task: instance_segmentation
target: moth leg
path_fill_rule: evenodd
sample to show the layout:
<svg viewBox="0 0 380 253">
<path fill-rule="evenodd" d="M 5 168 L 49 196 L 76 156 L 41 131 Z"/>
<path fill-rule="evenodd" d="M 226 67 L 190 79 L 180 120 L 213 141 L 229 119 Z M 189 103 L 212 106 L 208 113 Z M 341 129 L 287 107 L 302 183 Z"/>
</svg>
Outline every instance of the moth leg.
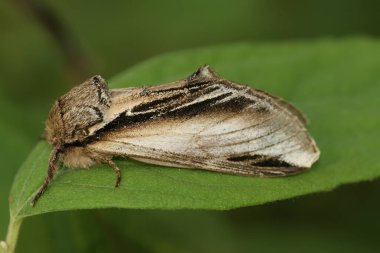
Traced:
<svg viewBox="0 0 380 253">
<path fill-rule="evenodd" d="M 50 157 L 49 162 L 47 175 L 43 183 L 33 198 L 31 202 L 31 205 L 34 207 L 39 198 L 41 197 L 46 190 L 49 184 L 54 177 L 57 171 L 58 167 L 57 165 L 58 165 L 60 150 L 56 149 L 54 149 L 51 154 Z"/>
<path fill-rule="evenodd" d="M 99 163 L 108 164 L 113 170 L 116 174 L 117 178 L 116 179 L 115 188 L 119 187 L 120 185 L 121 179 L 122 177 L 121 172 L 117 165 L 117 164 L 112 161 L 112 156 L 96 152 L 92 151 L 89 149 L 87 149 L 85 153 L 95 161 Z"/>
<path fill-rule="evenodd" d="M 117 165 L 112 160 L 108 160 L 107 162 L 109 166 L 113 169 L 116 174 L 117 178 L 116 179 L 115 188 L 119 187 L 120 185 L 121 179 L 122 177 L 121 172 Z"/>
</svg>

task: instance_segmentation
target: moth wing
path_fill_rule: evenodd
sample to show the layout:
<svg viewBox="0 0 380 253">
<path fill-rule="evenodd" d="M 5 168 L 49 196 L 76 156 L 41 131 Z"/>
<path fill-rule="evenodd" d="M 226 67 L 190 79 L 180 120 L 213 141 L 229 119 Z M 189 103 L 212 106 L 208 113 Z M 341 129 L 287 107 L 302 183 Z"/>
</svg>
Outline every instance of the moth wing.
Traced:
<svg viewBox="0 0 380 253">
<path fill-rule="evenodd" d="M 225 80 L 215 78 L 211 80 L 197 80 L 193 82 L 180 82 L 164 86 L 157 86 L 144 90 L 150 100 L 145 97 L 141 103 L 129 108 L 116 119 L 103 128 L 102 132 L 98 132 L 97 141 L 91 142 L 86 147 L 96 152 L 128 157 L 150 163 L 179 167 L 196 168 L 235 174 L 272 176 L 292 174 L 309 168 L 319 157 L 319 151 L 314 141 L 308 133 L 300 116 L 291 109 L 283 104 L 276 98 L 263 92 L 244 86 L 235 84 Z"/>
<path fill-rule="evenodd" d="M 256 90 L 256 91 L 266 95 L 267 96 L 271 98 L 280 106 L 285 108 L 293 114 L 293 116 L 296 116 L 300 122 L 306 126 L 308 122 L 308 119 L 304 113 L 303 113 L 297 108 L 292 104 L 286 101 L 282 98 L 271 95 L 271 94 L 264 91 L 258 90 Z"/>
</svg>

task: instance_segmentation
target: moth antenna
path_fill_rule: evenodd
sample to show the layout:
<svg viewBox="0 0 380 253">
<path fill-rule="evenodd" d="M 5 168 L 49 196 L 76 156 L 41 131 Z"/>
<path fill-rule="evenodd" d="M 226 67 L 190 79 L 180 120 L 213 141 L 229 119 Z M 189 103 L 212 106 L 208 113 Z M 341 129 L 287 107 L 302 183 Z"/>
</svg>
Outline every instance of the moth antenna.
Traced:
<svg viewBox="0 0 380 253">
<path fill-rule="evenodd" d="M 116 179 L 115 188 L 119 187 L 120 185 L 121 179 L 122 175 L 121 177 L 121 172 L 117 165 L 112 160 L 108 160 L 107 162 L 109 166 L 113 169 L 116 174 L 117 178 Z"/>
<path fill-rule="evenodd" d="M 59 157 L 62 151 L 60 148 L 54 148 L 51 153 L 50 155 L 48 168 L 47 175 L 43 183 L 33 198 L 31 202 L 31 205 L 34 207 L 39 198 L 41 197 L 46 190 L 49 184 L 54 177 L 57 171 L 58 166 L 57 166 L 59 161 Z"/>
</svg>

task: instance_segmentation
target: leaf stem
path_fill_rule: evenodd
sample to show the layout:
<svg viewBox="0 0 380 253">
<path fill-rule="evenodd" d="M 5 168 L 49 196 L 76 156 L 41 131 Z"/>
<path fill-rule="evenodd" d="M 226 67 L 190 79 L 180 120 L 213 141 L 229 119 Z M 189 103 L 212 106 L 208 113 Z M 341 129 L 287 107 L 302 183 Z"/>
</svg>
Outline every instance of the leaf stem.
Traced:
<svg viewBox="0 0 380 253">
<path fill-rule="evenodd" d="M 1 241 L 0 244 L 1 252 L 12 253 L 14 253 L 16 247 L 19 231 L 20 227 L 22 223 L 22 219 L 16 219 L 12 217 L 11 216 L 9 223 L 8 230 L 7 234 L 6 241 Z"/>
</svg>

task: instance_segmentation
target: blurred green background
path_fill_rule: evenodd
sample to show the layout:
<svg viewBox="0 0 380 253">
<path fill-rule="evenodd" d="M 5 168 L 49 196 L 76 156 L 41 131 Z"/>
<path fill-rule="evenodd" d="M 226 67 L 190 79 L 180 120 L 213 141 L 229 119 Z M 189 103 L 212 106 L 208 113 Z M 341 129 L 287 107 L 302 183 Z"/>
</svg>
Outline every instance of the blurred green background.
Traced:
<svg viewBox="0 0 380 253">
<path fill-rule="evenodd" d="M 192 1 L 155 1 L 119 0 L 115 1 L 31 0 L 0 1 L 0 141 L 0 238 L 4 239 L 8 220 L 8 192 L 18 168 L 43 131 L 43 124 L 50 106 L 56 97 L 91 75 L 100 74 L 107 79 L 135 64 L 160 53 L 196 47 L 202 47 L 239 41 L 311 40 L 323 37 L 380 36 L 380 1 L 343 0 L 327 1 L 278 0 Z M 343 187 L 332 193 L 326 193 L 250 208 L 243 208 L 227 212 L 106 210 L 54 213 L 27 219 L 21 230 L 18 252 L 195 252 L 252 252 L 289 252 L 300 251 L 319 252 L 356 251 L 378 252 L 380 246 L 377 240 L 380 224 L 376 215 L 380 210 L 376 197 L 380 192 L 378 181 Z"/>
</svg>

